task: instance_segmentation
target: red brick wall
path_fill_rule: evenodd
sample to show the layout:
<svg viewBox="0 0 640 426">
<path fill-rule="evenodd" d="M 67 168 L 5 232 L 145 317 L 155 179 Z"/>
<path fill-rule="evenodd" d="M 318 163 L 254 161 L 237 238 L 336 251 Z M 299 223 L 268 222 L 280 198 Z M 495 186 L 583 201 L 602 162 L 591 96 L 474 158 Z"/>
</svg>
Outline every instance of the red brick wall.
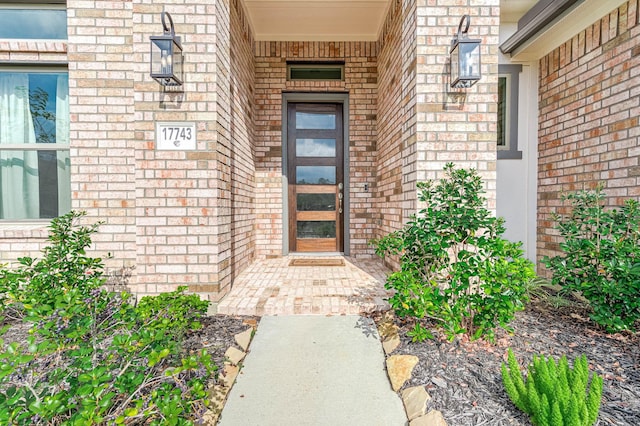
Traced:
<svg viewBox="0 0 640 426">
<path fill-rule="evenodd" d="M 594 188 L 599 182 L 603 183 L 608 205 L 620 205 L 625 198 L 640 198 L 640 87 L 640 27 L 638 23 L 638 1 L 633 0 L 624 4 L 579 33 L 540 60 L 539 110 L 538 225 L 537 256 L 557 255 L 558 236 L 551 213 L 562 211 L 561 195 L 566 192 Z"/>
<path fill-rule="evenodd" d="M 352 255 L 372 255 L 372 249 L 367 243 L 374 236 L 375 218 L 373 212 L 374 198 L 371 191 L 376 181 L 375 163 L 376 159 L 377 44 L 368 42 L 257 42 L 255 46 L 256 62 L 256 113 L 255 117 L 256 129 L 255 153 L 256 157 L 256 249 L 259 256 L 278 256 L 282 254 L 283 231 L 282 226 L 282 92 L 290 92 L 349 93 L 350 159 L 349 165 L 350 181 L 350 234 Z M 286 81 L 286 60 L 307 60 L 312 61 L 345 60 L 345 80 L 328 82 Z M 369 184 L 369 192 L 364 191 L 364 184 Z"/>
</svg>

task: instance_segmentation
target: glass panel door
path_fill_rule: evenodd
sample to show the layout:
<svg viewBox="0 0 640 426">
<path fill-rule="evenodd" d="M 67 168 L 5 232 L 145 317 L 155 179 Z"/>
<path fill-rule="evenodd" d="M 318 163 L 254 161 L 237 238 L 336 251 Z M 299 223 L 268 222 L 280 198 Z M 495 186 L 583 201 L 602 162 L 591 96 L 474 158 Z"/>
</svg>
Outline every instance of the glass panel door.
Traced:
<svg viewBox="0 0 640 426">
<path fill-rule="evenodd" d="M 343 252 L 343 138 L 342 104 L 288 103 L 288 145 L 289 219 L 289 251 L 294 252 Z"/>
</svg>

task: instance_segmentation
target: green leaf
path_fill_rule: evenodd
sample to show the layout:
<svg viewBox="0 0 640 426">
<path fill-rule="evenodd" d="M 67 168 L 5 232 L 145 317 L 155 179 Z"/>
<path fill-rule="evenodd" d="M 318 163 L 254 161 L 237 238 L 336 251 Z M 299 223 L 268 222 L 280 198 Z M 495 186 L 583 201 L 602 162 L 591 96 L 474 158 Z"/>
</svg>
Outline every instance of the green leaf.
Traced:
<svg viewBox="0 0 640 426">
<path fill-rule="evenodd" d="M 129 417 L 133 417 L 138 415 L 138 412 L 137 408 L 133 407 L 134 408 L 128 408 L 124 410 L 124 412 L 125 416 Z"/>
<path fill-rule="evenodd" d="M 92 375 L 85 373 L 78 375 L 78 380 L 80 383 L 84 383 L 92 381 L 93 379 Z"/>
<path fill-rule="evenodd" d="M 31 361 L 35 358 L 33 355 L 29 355 L 25 354 L 25 355 L 18 356 L 15 361 L 19 364 L 25 364 Z"/>
<path fill-rule="evenodd" d="M 79 387 L 77 391 L 78 396 L 82 397 L 86 397 L 90 395 L 94 389 L 93 385 L 89 384 L 85 384 L 85 385 Z"/>
</svg>

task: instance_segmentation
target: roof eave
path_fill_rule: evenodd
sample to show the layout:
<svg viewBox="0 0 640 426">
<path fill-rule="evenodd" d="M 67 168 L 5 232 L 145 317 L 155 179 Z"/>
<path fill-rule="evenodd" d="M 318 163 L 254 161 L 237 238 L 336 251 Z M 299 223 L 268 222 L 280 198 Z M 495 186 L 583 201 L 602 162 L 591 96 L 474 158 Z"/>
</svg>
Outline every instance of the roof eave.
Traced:
<svg viewBox="0 0 640 426">
<path fill-rule="evenodd" d="M 565 13 L 570 8 L 584 1 L 585 0 L 552 0 L 536 14 L 529 17 L 526 15 L 518 22 L 518 30 L 510 37 L 506 41 L 500 45 L 500 49 L 503 54 L 511 54 L 546 27 Z"/>
</svg>

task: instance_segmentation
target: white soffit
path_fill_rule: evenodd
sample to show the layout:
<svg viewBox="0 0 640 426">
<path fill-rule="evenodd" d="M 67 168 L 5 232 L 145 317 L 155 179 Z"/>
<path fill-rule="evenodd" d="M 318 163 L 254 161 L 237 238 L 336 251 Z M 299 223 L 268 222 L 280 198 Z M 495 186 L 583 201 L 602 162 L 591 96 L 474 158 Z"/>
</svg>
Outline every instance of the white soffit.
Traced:
<svg viewBox="0 0 640 426">
<path fill-rule="evenodd" d="M 244 5 L 254 33 L 255 40 L 262 41 L 377 41 L 390 4 L 390 0 L 282 0 L 278 1 L 266 0 L 244 0 Z"/>
<path fill-rule="evenodd" d="M 556 48 L 616 9 L 622 4 L 627 2 L 627 0 L 584 0 L 574 7 L 566 11 L 561 17 L 550 24 L 511 54 L 511 60 L 519 62 L 538 60 Z"/>
</svg>

